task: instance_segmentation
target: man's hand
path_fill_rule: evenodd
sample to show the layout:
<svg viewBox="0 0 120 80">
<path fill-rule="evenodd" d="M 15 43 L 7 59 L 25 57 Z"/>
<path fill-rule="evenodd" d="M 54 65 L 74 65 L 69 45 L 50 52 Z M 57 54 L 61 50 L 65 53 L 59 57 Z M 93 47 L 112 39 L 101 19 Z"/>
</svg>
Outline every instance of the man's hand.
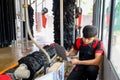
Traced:
<svg viewBox="0 0 120 80">
<path fill-rule="evenodd" d="M 75 65 L 78 64 L 80 64 L 80 60 L 78 59 L 71 59 L 70 62 Z"/>
<path fill-rule="evenodd" d="M 68 51 L 66 51 L 66 56 L 70 56 L 70 52 Z"/>
<path fill-rule="evenodd" d="M 71 51 L 66 51 L 66 56 L 75 56 L 76 55 L 78 51 L 77 51 L 73 49 L 69 50 Z"/>
</svg>

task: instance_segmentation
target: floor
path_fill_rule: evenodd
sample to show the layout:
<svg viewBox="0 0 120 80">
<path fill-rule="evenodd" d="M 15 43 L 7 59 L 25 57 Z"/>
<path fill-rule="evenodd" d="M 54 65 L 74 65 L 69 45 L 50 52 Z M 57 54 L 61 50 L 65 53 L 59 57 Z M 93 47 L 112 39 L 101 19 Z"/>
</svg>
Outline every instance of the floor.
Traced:
<svg viewBox="0 0 120 80">
<path fill-rule="evenodd" d="M 31 50 L 28 51 L 28 50 L 24 53 L 23 54 L 19 46 L 16 46 L 16 44 L 12 45 L 11 47 L 1 48 L 0 51 L 0 71 L 1 71 L 14 64 L 22 57 L 30 53 L 28 52 L 31 52 Z"/>
</svg>

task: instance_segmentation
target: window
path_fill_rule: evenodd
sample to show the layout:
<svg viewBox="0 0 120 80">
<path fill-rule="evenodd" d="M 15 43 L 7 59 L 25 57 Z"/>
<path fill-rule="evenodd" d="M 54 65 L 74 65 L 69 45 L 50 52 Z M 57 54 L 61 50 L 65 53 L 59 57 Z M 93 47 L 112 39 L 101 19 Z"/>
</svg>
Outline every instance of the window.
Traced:
<svg viewBox="0 0 120 80">
<path fill-rule="evenodd" d="M 117 60 L 120 60 L 120 0 L 116 0 L 115 3 L 115 7 L 113 13 L 114 11 L 114 15 L 112 16 L 114 16 L 113 23 L 113 29 L 112 38 L 111 51 L 111 61 L 120 79 L 120 61 Z"/>
<path fill-rule="evenodd" d="M 104 19 L 103 32 L 103 41 L 106 54 L 107 54 L 108 48 L 108 42 L 109 32 L 110 20 L 110 16 L 111 4 L 111 0 L 105 0 L 105 7 L 104 11 L 105 9 L 104 14 Z"/>
</svg>

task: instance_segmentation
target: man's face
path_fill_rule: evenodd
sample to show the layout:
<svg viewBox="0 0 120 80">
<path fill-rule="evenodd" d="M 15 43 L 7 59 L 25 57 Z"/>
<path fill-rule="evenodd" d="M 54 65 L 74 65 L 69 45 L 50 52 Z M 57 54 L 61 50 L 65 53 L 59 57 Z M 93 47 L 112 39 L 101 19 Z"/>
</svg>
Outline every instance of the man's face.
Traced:
<svg viewBox="0 0 120 80">
<path fill-rule="evenodd" d="M 84 44 L 91 44 L 89 43 L 93 42 L 93 40 L 97 37 L 85 38 L 83 36 L 83 40 Z"/>
</svg>

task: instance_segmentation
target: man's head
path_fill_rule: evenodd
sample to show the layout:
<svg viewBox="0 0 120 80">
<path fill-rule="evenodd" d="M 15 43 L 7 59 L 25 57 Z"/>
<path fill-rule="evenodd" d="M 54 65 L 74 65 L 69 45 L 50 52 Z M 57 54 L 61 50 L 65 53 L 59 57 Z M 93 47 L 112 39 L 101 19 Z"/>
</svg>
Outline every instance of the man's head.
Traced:
<svg viewBox="0 0 120 80">
<path fill-rule="evenodd" d="M 83 40 L 85 44 L 89 44 L 90 43 L 96 38 L 97 34 L 97 28 L 94 26 L 90 25 L 86 25 L 83 29 Z"/>
</svg>

